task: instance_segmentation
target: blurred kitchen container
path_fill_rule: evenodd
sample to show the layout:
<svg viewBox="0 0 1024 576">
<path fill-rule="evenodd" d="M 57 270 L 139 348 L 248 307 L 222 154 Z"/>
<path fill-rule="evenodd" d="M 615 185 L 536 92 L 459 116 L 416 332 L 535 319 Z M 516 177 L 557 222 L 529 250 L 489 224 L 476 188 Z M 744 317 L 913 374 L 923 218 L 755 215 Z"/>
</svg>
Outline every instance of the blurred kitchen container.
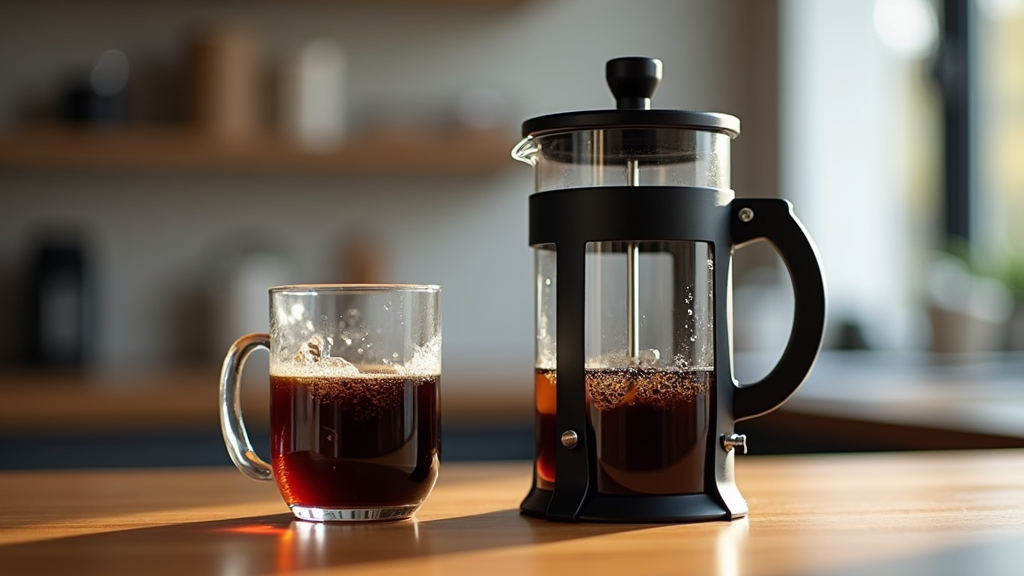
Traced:
<svg viewBox="0 0 1024 576">
<path fill-rule="evenodd" d="M 209 293 L 212 327 L 211 352 L 214 357 L 221 357 L 239 334 L 263 333 L 268 331 L 269 288 L 295 282 L 291 265 L 282 251 L 267 243 L 257 242 L 240 242 L 225 246 L 214 252 L 216 256 L 209 279 Z"/>
<path fill-rule="evenodd" d="M 38 236 L 32 251 L 29 276 L 28 299 L 29 320 L 27 334 L 27 357 L 31 363 L 47 367 L 76 368 L 84 366 L 88 362 L 93 336 L 93 299 L 89 265 L 84 242 L 76 233 L 47 233 Z"/>
<path fill-rule="evenodd" d="M 951 257 L 941 257 L 931 264 L 927 276 L 927 288 L 932 340 L 931 345 L 932 351 L 942 354 L 973 354 L 1005 350 L 1006 329 L 1013 309 L 1012 296 L 1004 284 L 994 279 L 976 276 L 960 261 Z"/>
<path fill-rule="evenodd" d="M 209 136 L 228 143 L 243 143 L 260 132 L 262 108 L 259 50 L 255 35 L 247 29 L 232 25 L 207 25 L 192 31 L 188 55 L 189 109 L 190 119 Z"/>
<path fill-rule="evenodd" d="M 346 77 L 347 63 L 345 51 L 339 42 L 327 38 L 320 38 L 308 42 L 283 61 L 278 72 L 276 114 L 280 129 L 288 139 L 313 152 L 327 152 L 339 146 L 344 140 L 348 131 L 348 122 L 346 110 Z"/>
<path fill-rule="evenodd" d="M 127 119 L 127 101 L 125 93 L 129 78 L 130 67 L 127 56 L 119 50 L 106 50 L 95 58 L 89 71 L 88 79 L 77 79 L 66 94 L 64 116 L 67 121 L 95 124 L 102 124 L 122 122 Z"/>
</svg>

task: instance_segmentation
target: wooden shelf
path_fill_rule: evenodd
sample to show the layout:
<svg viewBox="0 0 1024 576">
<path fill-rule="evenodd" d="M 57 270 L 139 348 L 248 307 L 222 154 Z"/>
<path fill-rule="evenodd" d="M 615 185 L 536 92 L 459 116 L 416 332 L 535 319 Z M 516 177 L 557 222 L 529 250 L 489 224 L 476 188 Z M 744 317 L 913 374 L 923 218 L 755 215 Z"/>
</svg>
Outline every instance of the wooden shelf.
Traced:
<svg viewBox="0 0 1024 576">
<path fill-rule="evenodd" d="M 492 173 L 512 165 L 509 155 L 514 138 L 508 131 L 436 130 L 417 128 L 387 130 L 355 135 L 338 149 L 325 153 L 313 153 L 285 140 L 263 137 L 237 142 L 219 141 L 189 127 L 151 125 L 146 126 L 102 127 L 36 126 L 0 135 L 0 169 L 59 169 L 211 171 L 218 172 L 297 173 L 476 175 Z"/>
<path fill-rule="evenodd" d="M 218 428 L 219 366 L 142 369 L 98 374 L 25 370 L 12 372 L 0 370 L 0 435 L 155 429 Z M 483 391 L 475 382 L 447 382 L 442 377 L 442 401 L 443 419 L 446 425 L 471 426 L 532 425 L 532 390 L 527 382 L 502 382 Z M 242 383 L 242 401 L 246 423 L 266 426 L 269 421 L 269 389 L 264 376 Z"/>
</svg>

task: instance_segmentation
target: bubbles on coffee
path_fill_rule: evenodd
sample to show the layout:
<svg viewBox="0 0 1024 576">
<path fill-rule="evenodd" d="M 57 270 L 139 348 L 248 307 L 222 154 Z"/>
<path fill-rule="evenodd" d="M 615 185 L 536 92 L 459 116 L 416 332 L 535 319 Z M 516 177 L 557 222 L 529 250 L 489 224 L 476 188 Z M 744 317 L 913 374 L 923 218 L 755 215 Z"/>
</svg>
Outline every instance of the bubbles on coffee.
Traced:
<svg viewBox="0 0 1024 576">
<path fill-rule="evenodd" d="M 585 379 L 588 393 L 594 408 L 605 411 L 625 406 L 646 405 L 658 408 L 667 408 L 677 403 L 691 401 L 699 395 L 707 394 L 711 380 L 709 371 L 700 370 L 657 369 L 634 367 L 623 367 L 597 370 L 587 370 Z"/>
<path fill-rule="evenodd" d="M 441 373 L 441 336 L 439 332 L 425 343 L 414 348 L 409 358 L 404 362 L 394 364 L 397 373 L 405 375 L 437 375 Z"/>
<path fill-rule="evenodd" d="M 639 350 L 636 356 L 631 356 L 624 351 L 616 351 L 603 354 L 587 359 L 586 364 L 586 369 L 606 369 L 624 367 L 658 368 L 661 362 L 661 351 L 655 348 Z"/>
<path fill-rule="evenodd" d="M 331 378 L 339 378 L 364 375 L 435 376 L 440 374 L 440 360 L 441 338 L 439 333 L 422 345 L 416 346 L 410 351 L 393 351 L 385 346 L 377 346 L 370 340 L 362 341 L 356 346 L 347 344 L 344 337 L 334 338 L 315 334 L 299 345 L 294 354 L 286 356 L 287 360 L 272 362 L 271 373 L 282 376 L 308 377 L 319 376 Z M 343 354 L 356 361 L 346 360 Z"/>
<path fill-rule="evenodd" d="M 657 368 L 660 360 L 660 351 L 656 349 L 647 349 L 639 351 L 637 357 L 632 359 L 635 365 L 640 367 Z"/>
<path fill-rule="evenodd" d="M 360 310 L 355 308 L 349 308 L 337 318 L 334 330 L 336 345 L 336 355 L 342 355 L 351 356 L 351 351 L 361 355 L 365 352 L 365 348 L 360 352 L 360 348 L 365 346 L 369 332 L 366 326 Z M 326 317 L 324 323 L 328 324 Z"/>
<path fill-rule="evenodd" d="M 656 407 L 667 407 L 678 402 L 691 400 L 698 395 L 708 392 L 710 368 L 689 366 L 686 356 L 678 355 L 672 359 L 673 365 L 665 365 L 659 349 L 644 349 L 634 357 L 621 352 L 614 352 L 588 359 L 585 374 L 587 390 L 594 407 L 600 410 L 609 410 L 622 406 L 644 404 Z"/>
<path fill-rule="evenodd" d="M 325 338 L 319 335 L 315 335 L 300 346 L 293 357 L 290 365 L 294 370 L 285 370 L 287 375 L 298 376 L 310 376 L 319 375 L 335 377 L 353 376 L 360 374 L 360 370 L 353 364 L 343 358 L 330 355 L 330 348 L 333 342 L 331 338 Z M 280 369 L 273 372 L 282 372 Z"/>
<path fill-rule="evenodd" d="M 319 362 L 328 352 L 327 348 L 328 342 L 318 335 L 314 335 L 311 339 L 301 345 L 293 358 L 294 361 L 300 363 L 315 362 Z"/>
<path fill-rule="evenodd" d="M 337 404 L 345 407 L 350 417 L 358 420 L 378 416 L 385 411 L 396 409 L 409 401 L 408 396 L 426 382 L 435 386 L 440 374 L 440 336 L 435 337 L 424 345 L 416 348 L 408 361 L 400 364 L 381 361 L 357 364 L 332 354 L 334 339 L 316 334 L 300 345 L 289 361 L 275 363 L 271 368 L 271 378 L 276 385 L 298 387 L 309 399 L 318 404 Z M 393 360 L 401 357 L 393 353 L 387 357 Z M 372 348 L 371 343 L 364 343 L 363 347 Z"/>
</svg>

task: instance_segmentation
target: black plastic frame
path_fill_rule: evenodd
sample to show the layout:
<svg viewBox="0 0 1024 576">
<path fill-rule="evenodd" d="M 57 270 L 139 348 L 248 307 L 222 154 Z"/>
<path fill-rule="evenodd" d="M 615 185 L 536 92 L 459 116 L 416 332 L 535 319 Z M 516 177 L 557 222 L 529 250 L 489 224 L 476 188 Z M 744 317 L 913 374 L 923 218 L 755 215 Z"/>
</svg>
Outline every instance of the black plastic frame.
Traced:
<svg viewBox="0 0 1024 576">
<path fill-rule="evenodd" d="M 533 487 L 520 507 L 523 513 L 563 521 L 646 522 L 686 522 L 735 519 L 747 514 L 747 506 L 734 482 L 734 452 L 724 449 L 721 438 L 734 433 L 734 422 L 766 413 L 783 403 L 801 385 L 818 355 L 825 322 L 825 289 L 816 250 L 785 199 L 733 199 L 733 191 L 690 187 L 596 187 L 537 192 L 530 197 L 530 245 L 554 244 L 557 251 L 557 430 L 576 430 L 579 441 L 573 449 L 558 445 L 554 491 Z M 715 389 L 710 396 L 704 494 L 677 495 L 608 495 L 597 492 L 595 440 L 588 424 L 585 404 L 584 301 L 586 243 L 602 241 L 681 241 L 707 242 L 714 256 Z M 733 377 L 728 315 L 732 251 L 735 247 L 759 239 L 769 240 L 777 247 L 792 276 L 797 305 L 790 342 L 776 368 L 758 383 L 738 386 Z"/>
<path fill-rule="evenodd" d="M 942 228 L 948 248 L 957 248 L 970 242 L 974 236 L 974 205 L 977 194 L 977 152 L 976 117 L 978 48 L 977 44 L 978 18 L 975 0 L 942 0 L 942 27 L 940 47 L 935 63 L 934 74 L 942 95 L 943 117 L 943 215 Z"/>
<path fill-rule="evenodd" d="M 658 109 L 653 110 L 598 110 L 558 113 L 533 118 L 523 122 L 521 135 L 534 137 L 550 133 L 621 128 L 649 129 L 654 128 L 675 128 L 719 132 L 736 139 L 740 132 L 740 121 L 736 117 L 722 113 Z"/>
</svg>

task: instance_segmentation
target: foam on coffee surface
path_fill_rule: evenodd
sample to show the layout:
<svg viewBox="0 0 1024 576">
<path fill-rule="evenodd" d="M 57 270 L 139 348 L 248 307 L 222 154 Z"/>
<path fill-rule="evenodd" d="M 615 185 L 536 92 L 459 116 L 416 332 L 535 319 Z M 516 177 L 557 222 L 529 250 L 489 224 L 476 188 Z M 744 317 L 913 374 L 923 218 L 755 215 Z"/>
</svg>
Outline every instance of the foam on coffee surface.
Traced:
<svg viewBox="0 0 1024 576">
<path fill-rule="evenodd" d="M 287 385 L 304 387 L 310 399 L 319 404 L 337 404 L 344 407 L 345 411 L 353 416 L 371 417 L 383 410 L 393 409 L 407 399 L 407 395 L 410 389 L 429 382 L 435 377 L 400 376 L 393 374 L 368 374 L 364 373 L 353 377 L 344 377 L 340 378 L 323 376 L 299 377 L 275 377 L 278 382 L 284 379 L 289 381 Z"/>
<path fill-rule="evenodd" d="M 342 358 L 330 355 L 331 340 L 315 335 L 302 345 L 288 361 L 272 362 L 270 373 L 274 380 L 304 386 L 313 400 L 319 403 L 342 402 L 357 413 L 370 415 L 381 409 L 398 405 L 405 398 L 407 387 L 430 381 L 436 381 L 440 374 L 439 337 L 418 348 L 409 361 L 401 365 L 381 362 L 358 366 Z"/>
<path fill-rule="evenodd" d="M 597 409 L 602 410 L 610 410 L 623 405 L 643 404 L 664 408 L 680 402 L 691 401 L 699 395 L 707 394 L 713 378 L 713 371 L 704 370 L 657 369 L 637 367 L 587 369 L 585 379 L 588 393 Z"/>
<path fill-rule="evenodd" d="M 377 378 L 383 375 L 393 375 L 415 377 L 440 376 L 440 336 L 437 336 L 422 346 L 417 347 L 412 357 L 404 363 L 397 363 L 398 354 L 393 354 L 393 359 L 385 358 L 380 361 L 359 365 L 330 354 L 331 339 L 325 339 L 319 335 L 315 335 L 302 344 L 290 360 L 272 362 L 270 370 L 273 375 L 285 377 L 308 378 Z"/>
<path fill-rule="evenodd" d="M 430 364 L 409 362 L 401 366 L 380 363 L 358 366 L 341 358 L 328 355 L 327 341 L 317 335 L 301 346 L 292 358 L 287 361 L 274 363 L 271 369 L 271 377 L 275 386 L 293 386 L 304 389 L 309 398 L 318 404 L 337 404 L 353 417 L 372 417 L 384 410 L 391 410 L 402 405 L 411 389 L 423 384 L 436 383 L 440 373 L 428 374 L 416 373 L 417 369 L 430 368 Z"/>
</svg>

